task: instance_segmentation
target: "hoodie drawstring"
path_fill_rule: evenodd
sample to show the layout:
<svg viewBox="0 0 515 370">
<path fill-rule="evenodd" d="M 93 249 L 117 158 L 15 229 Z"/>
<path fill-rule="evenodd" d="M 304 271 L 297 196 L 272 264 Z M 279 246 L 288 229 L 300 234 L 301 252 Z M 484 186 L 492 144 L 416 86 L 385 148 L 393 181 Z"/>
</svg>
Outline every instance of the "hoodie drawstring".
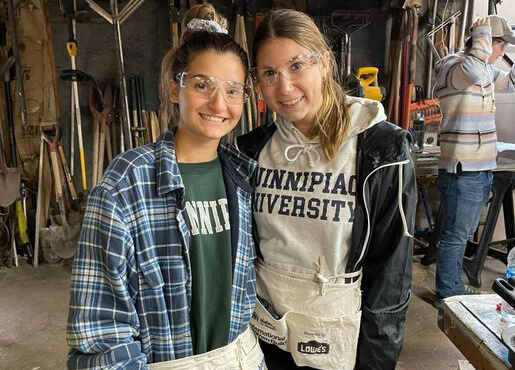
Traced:
<svg viewBox="0 0 515 370">
<path fill-rule="evenodd" d="M 495 92 L 493 80 L 491 75 L 489 73 L 488 75 L 490 80 L 490 84 L 491 94 L 492 100 L 491 113 L 493 113 L 496 111 L 495 98 Z"/>
<path fill-rule="evenodd" d="M 320 159 L 320 155 L 313 146 L 310 145 L 294 144 L 287 146 L 284 152 L 285 157 L 289 162 L 293 162 L 297 160 L 301 154 L 306 154 L 308 158 L 309 167 L 313 167 Z M 301 149 L 296 152 L 292 158 L 290 158 L 288 152 L 293 149 Z"/>
<path fill-rule="evenodd" d="M 310 167 L 312 167 L 321 160 L 320 155 L 315 148 L 314 145 L 304 144 L 296 129 L 292 127 L 291 133 L 297 139 L 298 144 L 293 144 L 286 147 L 284 153 L 285 158 L 290 162 L 293 162 L 297 160 L 301 154 L 307 155 L 308 159 L 308 163 Z M 291 149 L 299 149 L 292 157 L 288 156 Z"/>
</svg>

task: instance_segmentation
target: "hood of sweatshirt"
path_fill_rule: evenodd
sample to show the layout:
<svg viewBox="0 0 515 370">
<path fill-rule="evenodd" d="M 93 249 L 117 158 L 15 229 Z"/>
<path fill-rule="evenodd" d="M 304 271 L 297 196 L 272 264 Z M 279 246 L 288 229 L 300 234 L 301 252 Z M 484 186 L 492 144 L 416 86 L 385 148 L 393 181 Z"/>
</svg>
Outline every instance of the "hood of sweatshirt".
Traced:
<svg viewBox="0 0 515 370">
<path fill-rule="evenodd" d="M 311 139 L 307 138 L 302 132 L 295 127 L 294 123 L 285 120 L 279 116 L 277 123 L 277 131 L 276 135 L 279 135 L 281 141 L 285 147 L 284 151 L 284 155 L 289 162 L 295 162 L 298 158 L 303 157 L 307 159 L 310 166 L 313 166 L 321 160 L 323 153 L 320 147 L 319 137 L 318 136 Z M 344 141 L 354 137 L 378 123 L 386 120 L 386 115 L 383 107 L 381 103 L 377 101 L 368 99 L 346 96 L 346 103 L 349 115 L 350 127 L 346 138 Z"/>
<path fill-rule="evenodd" d="M 348 136 L 355 136 L 378 123 L 386 120 L 387 118 L 382 104 L 375 100 L 347 96 L 346 101 L 348 107 L 351 126 Z"/>
</svg>

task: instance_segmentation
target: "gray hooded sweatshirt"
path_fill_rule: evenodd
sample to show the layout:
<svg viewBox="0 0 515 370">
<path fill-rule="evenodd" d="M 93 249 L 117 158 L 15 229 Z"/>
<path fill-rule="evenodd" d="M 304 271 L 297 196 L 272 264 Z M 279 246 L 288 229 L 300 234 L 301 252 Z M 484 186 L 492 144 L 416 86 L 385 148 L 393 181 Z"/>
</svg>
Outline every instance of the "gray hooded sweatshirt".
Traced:
<svg viewBox="0 0 515 370">
<path fill-rule="evenodd" d="M 358 134 L 386 119 L 383 107 L 379 102 L 367 99 L 347 97 L 351 129 L 333 160 L 327 161 L 317 138 L 307 139 L 292 123 L 279 118 L 276 132 L 260 153 L 254 200 L 254 215 L 260 240 L 260 247 L 265 263 L 295 276 L 310 278 L 324 264 L 325 275 L 332 278 L 344 273 L 347 260 L 354 217 L 355 196 L 357 191 L 356 170 L 356 154 Z"/>
</svg>

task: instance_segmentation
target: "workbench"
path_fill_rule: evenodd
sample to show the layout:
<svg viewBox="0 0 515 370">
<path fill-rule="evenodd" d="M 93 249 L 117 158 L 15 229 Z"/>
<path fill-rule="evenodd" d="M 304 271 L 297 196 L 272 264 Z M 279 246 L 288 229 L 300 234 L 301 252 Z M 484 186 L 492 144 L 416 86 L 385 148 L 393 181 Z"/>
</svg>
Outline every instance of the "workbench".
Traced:
<svg viewBox="0 0 515 370">
<path fill-rule="evenodd" d="M 495 310 L 497 303 L 501 300 L 499 296 L 495 294 L 457 296 L 448 298 L 443 301 L 443 324 L 441 328 L 446 335 L 477 370 L 501 370 L 512 369 L 508 359 L 509 350 L 503 343 L 501 339 L 501 332 L 510 325 L 501 319 L 501 313 Z"/>
</svg>

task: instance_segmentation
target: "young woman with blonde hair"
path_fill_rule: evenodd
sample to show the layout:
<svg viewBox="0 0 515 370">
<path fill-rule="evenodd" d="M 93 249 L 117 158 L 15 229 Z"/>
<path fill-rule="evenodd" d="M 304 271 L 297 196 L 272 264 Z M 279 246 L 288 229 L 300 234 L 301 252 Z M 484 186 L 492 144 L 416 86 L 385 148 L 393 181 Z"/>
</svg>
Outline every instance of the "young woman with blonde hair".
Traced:
<svg viewBox="0 0 515 370">
<path fill-rule="evenodd" d="M 382 105 L 375 101 L 345 96 L 337 79 L 334 57 L 323 36 L 310 17 L 294 10 L 273 10 L 265 17 L 256 32 L 253 44 L 253 73 L 268 106 L 278 114 L 278 120 L 238 138 L 237 145 L 241 151 L 258 161 L 259 167 L 254 177 L 253 209 L 258 259 L 256 264 L 258 301 L 251 325 L 261 340 L 268 369 L 288 369 L 303 366 L 319 369 L 394 369 L 402 345 L 405 315 L 410 297 L 413 229 L 416 199 L 415 175 L 409 152 L 409 140 L 407 132 L 387 122 Z"/>
<path fill-rule="evenodd" d="M 255 304 L 255 252 L 251 234 L 251 187 L 248 181 L 256 166 L 254 161 L 220 141 L 239 121 L 247 95 L 248 58 L 245 52 L 227 33 L 223 26 L 213 18 L 199 18 L 200 11 L 215 12 L 208 4 L 192 8 L 183 42 L 164 58 L 161 81 L 167 90 L 163 111 L 172 114 L 164 118 L 173 120 L 173 128 L 159 137 L 156 143 L 130 150 L 117 157 L 89 196 L 72 274 L 70 309 L 67 332 L 69 347 L 68 369 L 133 369 L 172 370 L 265 369 L 263 355 L 249 323 Z"/>
</svg>

